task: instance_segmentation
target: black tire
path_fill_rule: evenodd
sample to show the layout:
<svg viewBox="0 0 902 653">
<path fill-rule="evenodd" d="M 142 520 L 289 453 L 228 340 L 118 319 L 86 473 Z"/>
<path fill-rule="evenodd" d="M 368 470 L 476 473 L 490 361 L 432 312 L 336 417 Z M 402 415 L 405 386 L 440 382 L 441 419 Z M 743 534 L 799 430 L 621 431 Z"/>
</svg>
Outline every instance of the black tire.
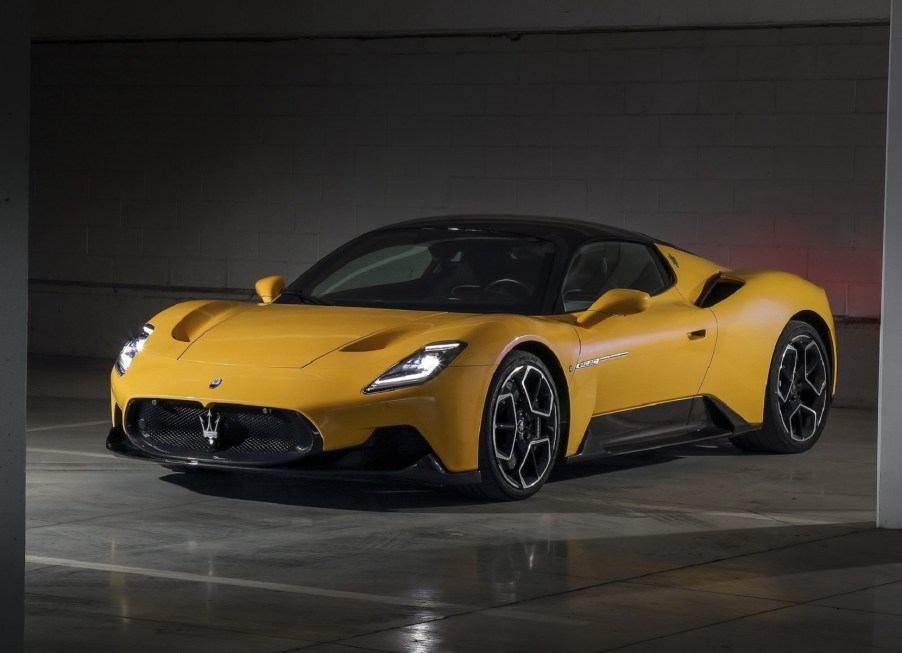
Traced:
<svg viewBox="0 0 902 653">
<path fill-rule="evenodd" d="M 535 494 L 543 485 L 552 471 L 561 441 L 561 420 L 558 390 L 550 372 L 539 358 L 527 352 L 514 351 L 504 359 L 494 374 L 486 400 L 479 439 L 479 468 L 482 480 L 480 484 L 459 488 L 467 495 L 489 500 L 522 500 Z"/>
<path fill-rule="evenodd" d="M 824 428 L 831 401 L 832 381 L 832 369 L 829 356 L 822 338 L 810 324 L 799 321 L 790 321 L 778 339 L 772 359 L 767 383 L 762 430 L 729 438 L 734 445 L 745 451 L 780 453 L 799 453 L 810 449 L 819 439 Z"/>
</svg>

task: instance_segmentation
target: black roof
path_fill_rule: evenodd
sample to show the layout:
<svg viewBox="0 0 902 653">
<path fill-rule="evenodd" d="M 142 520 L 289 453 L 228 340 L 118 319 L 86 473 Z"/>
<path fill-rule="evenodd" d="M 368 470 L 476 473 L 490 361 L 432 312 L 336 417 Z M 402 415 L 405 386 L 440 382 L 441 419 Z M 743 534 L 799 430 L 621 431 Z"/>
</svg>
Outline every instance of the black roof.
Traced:
<svg viewBox="0 0 902 653">
<path fill-rule="evenodd" d="M 650 244 L 658 242 L 644 234 L 602 224 L 562 218 L 522 215 L 488 214 L 484 215 L 449 215 L 428 217 L 409 220 L 380 227 L 377 231 L 405 228 L 452 228 L 494 231 L 520 234 L 548 240 L 566 242 L 572 247 L 587 241 L 602 239 L 625 240 Z"/>
</svg>

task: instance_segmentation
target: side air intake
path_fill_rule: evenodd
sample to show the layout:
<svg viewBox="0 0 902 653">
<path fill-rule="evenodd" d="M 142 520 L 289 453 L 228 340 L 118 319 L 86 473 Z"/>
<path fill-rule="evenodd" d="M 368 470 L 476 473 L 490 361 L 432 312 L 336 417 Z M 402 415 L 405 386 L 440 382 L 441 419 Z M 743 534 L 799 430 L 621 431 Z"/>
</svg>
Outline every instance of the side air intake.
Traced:
<svg viewBox="0 0 902 653">
<path fill-rule="evenodd" d="M 717 304 L 723 301 L 732 295 L 744 285 L 744 281 L 725 277 L 720 272 L 709 279 L 706 283 L 698 299 L 695 304 L 699 307 L 708 308 Z"/>
</svg>

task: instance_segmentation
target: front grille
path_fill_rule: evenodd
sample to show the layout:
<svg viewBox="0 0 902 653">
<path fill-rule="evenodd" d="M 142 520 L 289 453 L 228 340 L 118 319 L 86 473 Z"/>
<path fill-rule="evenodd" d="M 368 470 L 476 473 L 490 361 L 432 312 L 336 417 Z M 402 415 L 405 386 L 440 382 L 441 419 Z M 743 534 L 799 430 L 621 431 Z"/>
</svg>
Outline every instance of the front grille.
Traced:
<svg viewBox="0 0 902 653">
<path fill-rule="evenodd" d="M 146 451 L 175 458 L 213 460 L 223 462 L 259 464 L 273 464 L 297 459 L 310 452 L 318 440 L 318 434 L 310 422 L 296 412 L 269 408 L 234 405 L 218 405 L 207 408 L 196 402 L 150 399 L 130 401 L 126 413 L 126 432 L 134 444 Z"/>
</svg>

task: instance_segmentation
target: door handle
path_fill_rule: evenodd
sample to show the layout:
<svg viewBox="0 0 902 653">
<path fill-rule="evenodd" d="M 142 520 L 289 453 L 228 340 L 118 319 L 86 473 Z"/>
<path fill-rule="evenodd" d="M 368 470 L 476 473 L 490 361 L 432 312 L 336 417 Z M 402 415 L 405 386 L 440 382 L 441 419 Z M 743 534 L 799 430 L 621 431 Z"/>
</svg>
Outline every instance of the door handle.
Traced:
<svg viewBox="0 0 902 653">
<path fill-rule="evenodd" d="M 701 329 L 692 331 L 687 334 L 690 340 L 695 340 L 704 339 L 706 336 L 706 329 Z"/>
</svg>

